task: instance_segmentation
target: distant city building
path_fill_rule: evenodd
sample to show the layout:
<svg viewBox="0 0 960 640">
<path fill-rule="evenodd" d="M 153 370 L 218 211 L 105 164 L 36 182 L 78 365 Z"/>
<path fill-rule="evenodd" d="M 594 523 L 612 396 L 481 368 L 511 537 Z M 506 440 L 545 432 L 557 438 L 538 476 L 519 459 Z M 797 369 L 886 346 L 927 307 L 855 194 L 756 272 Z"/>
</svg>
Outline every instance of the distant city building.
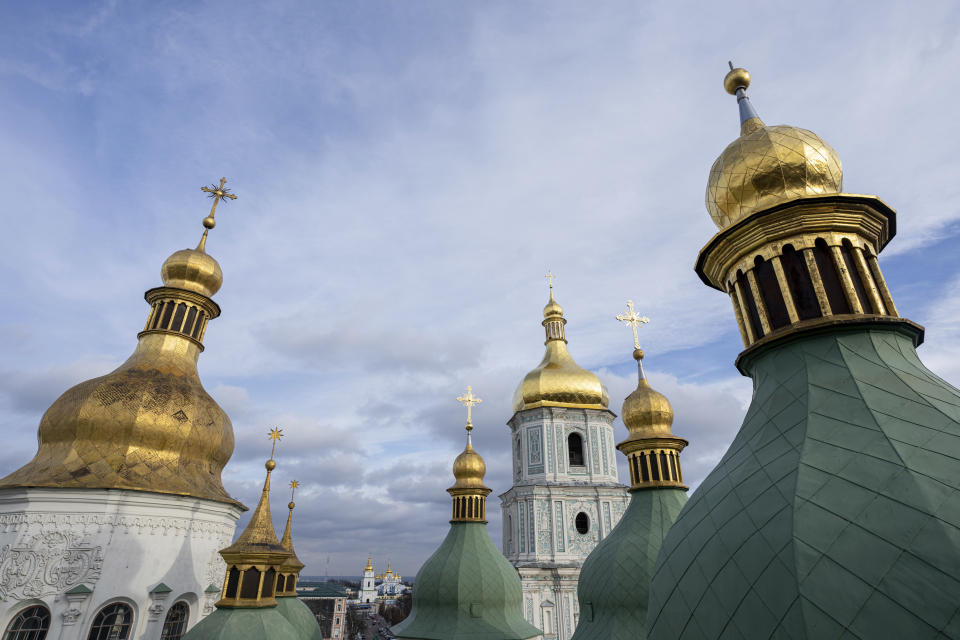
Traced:
<svg viewBox="0 0 960 640">
<path fill-rule="evenodd" d="M 372 604 L 376 603 L 378 594 L 376 587 L 376 581 L 377 577 L 372 564 L 372 558 L 368 556 L 368 561 L 362 573 L 360 590 L 358 596 L 358 602 L 365 604 Z"/>
<path fill-rule="evenodd" d="M 390 563 L 388 560 L 388 567 L 385 573 L 377 576 L 379 583 L 376 587 L 377 599 L 381 602 L 388 604 L 393 603 L 398 598 L 409 590 L 409 587 L 402 582 L 402 576 L 399 574 L 393 574 Z"/>
<path fill-rule="evenodd" d="M 301 600 L 316 616 L 324 640 L 341 640 L 345 635 L 348 595 L 345 586 L 333 582 L 305 583 L 302 588 L 297 591 Z"/>
<path fill-rule="evenodd" d="M 546 352 L 540 365 L 526 375 L 514 394 L 513 416 L 509 422 L 513 454 L 513 486 L 501 496 L 504 554 L 519 572 L 523 590 L 523 610 L 526 620 L 541 629 L 547 639 L 568 640 L 574 633 L 579 613 L 576 591 L 581 565 L 597 544 L 615 528 L 628 502 L 627 488 L 618 481 L 614 442 L 613 414 L 609 409 L 608 393 L 596 375 L 577 365 L 567 349 L 563 311 L 554 298 L 552 285 L 542 324 L 546 333 Z"/>
</svg>

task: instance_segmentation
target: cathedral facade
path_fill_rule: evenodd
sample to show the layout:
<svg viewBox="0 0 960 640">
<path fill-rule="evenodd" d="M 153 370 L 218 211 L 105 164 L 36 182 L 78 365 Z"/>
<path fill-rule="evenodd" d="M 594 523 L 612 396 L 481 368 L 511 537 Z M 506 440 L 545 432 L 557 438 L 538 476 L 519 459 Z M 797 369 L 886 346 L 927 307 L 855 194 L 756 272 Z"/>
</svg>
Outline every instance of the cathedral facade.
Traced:
<svg viewBox="0 0 960 640">
<path fill-rule="evenodd" d="M 580 616 L 576 593 L 581 565 L 598 543 L 608 535 L 623 514 L 628 501 L 627 487 L 619 484 L 616 465 L 613 419 L 606 390 L 594 374 L 578 366 L 567 351 L 563 310 L 554 300 L 551 286 L 550 300 L 545 308 L 546 353 L 540 365 L 524 377 L 513 398 L 514 415 L 508 423 L 511 432 L 513 456 L 513 486 L 500 496 L 503 522 L 502 550 L 521 575 L 524 613 L 526 620 L 542 630 L 545 638 L 571 639 Z"/>
</svg>

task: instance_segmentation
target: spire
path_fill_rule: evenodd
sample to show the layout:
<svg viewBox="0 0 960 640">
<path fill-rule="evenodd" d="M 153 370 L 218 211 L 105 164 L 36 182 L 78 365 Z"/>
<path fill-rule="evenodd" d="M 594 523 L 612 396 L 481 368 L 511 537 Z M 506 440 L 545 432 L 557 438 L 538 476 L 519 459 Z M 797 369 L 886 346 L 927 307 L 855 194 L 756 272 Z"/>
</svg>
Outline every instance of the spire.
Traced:
<svg viewBox="0 0 960 640">
<path fill-rule="evenodd" d="M 565 339 L 564 326 L 567 322 L 563 316 L 563 309 L 557 302 L 554 297 L 553 286 L 553 281 L 556 276 L 549 270 L 544 277 L 548 279 L 549 283 L 549 299 L 543 311 L 544 318 L 543 323 L 546 333 L 546 342 L 557 340 L 567 341 Z"/>
<path fill-rule="evenodd" d="M 629 434 L 627 439 L 617 445 L 618 449 L 627 456 L 631 479 L 631 490 L 666 487 L 684 488 L 679 454 L 689 442 L 672 434 L 671 427 L 674 415 L 672 407 L 666 397 L 652 388 L 645 377 L 642 365 L 644 352 L 639 346 L 637 327 L 650 322 L 648 318 L 635 314 L 632 301 L 627 301 L 628 313 L 616 316 L 617 320 L 626 324 L 633 330 L 634 346 L 633 356 L 638 365 L 638 386 L 623 402 L 621 416 Z"/>
<path fill-rule="evenodd" d="M 288 516 L 285 528 L 280 544 L 289 555 L 279 568 L 280 574 L 278 581 L 277 594 L 281 596 L 296 596 L 296 585 L 301 571 L 305 565 L 297 556 L 293 546 L 292 537 L 292 514 L 296 505 L 293 500 L 296 488 L 300 485 L 298 481 L 292 480 L 289 484 L 291 491 L 291 498 L 288 504 Z"/>
<path fill-rule="evenodd" d="M 213 198 L 213 203 L 209 215 L 202 220 L 202 223 L 205 228 L 200 241 L 195 251 L 205 252 L 205 245 L 209 230 L 213 229 L 216 223 L 214 218 L 217 206 L 221 199 L 227 198 L 234 201 L 237 197 L 224 187 L 227 179 L 222 176 L 219 186 L 212 184 L 208 187 L 201 187 L 201 190 L 208 193 L 209 197 Z"/>
<path fill-rule="evenodd" d="M 269 438 L 272 442 L 271 457 L 265 464 L 266 476 L 259 502 L 251 518 L 243 532 L 234 543 L 220 552 L 228 567 L 223 591 L 224 596 L 215 606 L 222 607 L 251 608 L 277 605 L 274 595 L 280 568 L 289 559 L 291 552 L 283 547 L 277 539 L 271 516 L 269 499 L 271 475 L 276 466 L 273 458 L 277 442 L 283 437 L 281 428 L 274 428 L 269 433 Z"/>
<path fill-rule="evenodd" d="M 745 68 L 734 68 L 732 61 L 728 63 L 730 70 L 724 78 L 724 86 L 727 92 L 737 97 L 742 136 L 765 126 L 753 106 L 749 98 L 745 93 L 750 83 L 750 74 Z"/>
<path fill-rule="evenodd" d="M 484 459 L 473 449 L 471 434 L 473 429 L 472 418 L 472 407 L 483 401 L 472 393 L 472 387 L 468 386 L 465 394 L 457 397 L 457 401 L 463 404 L 467 410 L 467 420 L 465 428 L 467 432 L 467 441 L 465 449 L 456 459 L 453 466 L 453 473 L 456 479 L 455 484 L 446 490 L 453 498 L 453 522 L 485 522 L 486 497 L 492 491 L 482 483 L 486 470 Z"/>
</svg>

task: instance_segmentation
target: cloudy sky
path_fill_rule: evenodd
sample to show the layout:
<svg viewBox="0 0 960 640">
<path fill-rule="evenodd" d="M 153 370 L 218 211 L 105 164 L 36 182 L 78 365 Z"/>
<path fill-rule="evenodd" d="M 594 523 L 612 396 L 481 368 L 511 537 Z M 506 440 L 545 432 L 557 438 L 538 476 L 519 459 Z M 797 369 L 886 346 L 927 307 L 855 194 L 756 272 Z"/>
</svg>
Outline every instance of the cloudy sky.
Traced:
<svg viewBox="0 0 960 640">
<path fill-rule="evenodd" d="M 697 252 L 715 231 L 702 204 L 711 161 L 738 135 L 736 104 L 721 86 L 728 58 L 752 71 L 752 101 L 768 124 L 789 123 L 814 130 L 839 151 L 847 192 L 877 194 L 899 211 L 898 236 L 880 259 L 901 313 L 928 327 L 921 358 L 948 381 L 960 382 L 960 241 L 959 6 L 954 2 L 899 3 L 465 2 L 192 1 L 4 3 L 0 9 L 0 292 L 0 427 L 4 435 L 0 476 L 32 457 L 37 423 L 46 407 L 71 384 L 110 371 L 127 357 L 148 312 L 141 293 L 159 284 L 159 265 L 173 250 L 196 245 L 209 204 L 198 189 L 224 175 L 240 198 L 221 207 L 207 248 L 223 267 L 222 316 L 210 325 L 199 367 L 205 386 L 231 416 L 239 444 L 223 476 L 230 493 L 252 505 L 260 488 L 268 427 L 280 424 L 288 435 L 279 449 L 278 483 L 299 479 L 296 544 L 309 574 L 357 574 L 369 553 L 411 577 L 447 531 L 451 461 L 463 446 L 463 411 L 454 399 L 469 383 L 484 401 L 475 411 L 477 449 L 486 457 L 494 496 L 508 489 L 510 396 L 523 375 L 541 360 L 545 270 L 553 269 L 573 355 L 607 383 L 615 412 L 635 383 L 630 331 L 612 320 L 630 297 L 651 320 L 642 335 L 651 382 L 675 404 L 675 432 L 692 441 L 684 454 L 686 477 L 695 485 L 721 456 L 742 420 L 751 386 L 732 366 L 741 345 L 727 297 L 700 284 L 692 269 Z M 499 509 L 491 508 L 490 534 L 500 543 Z M 273 515 L 282 523 L 286 496 L 276 495 Z"/>
</svg>

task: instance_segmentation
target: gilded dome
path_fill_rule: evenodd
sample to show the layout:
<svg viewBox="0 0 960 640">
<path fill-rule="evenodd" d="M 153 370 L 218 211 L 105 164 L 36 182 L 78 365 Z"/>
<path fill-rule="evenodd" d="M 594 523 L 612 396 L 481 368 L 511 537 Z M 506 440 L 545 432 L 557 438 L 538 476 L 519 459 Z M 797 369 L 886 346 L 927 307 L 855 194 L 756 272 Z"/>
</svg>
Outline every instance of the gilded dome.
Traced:
<svg viewBox="0 0 960 640">
<path fill-rule="evenodd" d="M 452 489 L 485 488 L 483 481 L 486 471 L 485 460 L 472 448 L 472 443 L 468 442 L 464 451 L 458 455 L 453 464 L 453 474 L 456 480 L 455 484 L 451 487 Z"/>
<path fill-rule="evenodd" d="M 230 419 L 204 389 L 196 372 L 195 359 L 175 355 L 178 348 L 199 353 L 198 347 L 177 336 L 151 334 L 142 336 L 136 351 L 124 364 L 109 374 L 80 383 L 63 393 L 42 416 L 38 433 L 39 449 L 32 461 L 0 481 L 0 487 L 21 486 L 131 489 L 184 495 L 235 503 L 221 484 L 221 471 L 232 455 L 234 438 Z"/>
<path fill-rule="evenodd" d="M 554 299 L 551 287 L 550 298 L 545 308 L 543 325 L 546 331 L 545 355 L 539 365 L 527 374 L 516 389 L 513 399 L 513 412 L 545 406 L 603 409 L 608 409 L 609 401 L 607 390 L 596 375 L 578 365 L 568 351 L 564 328 L 566 321 L 562 315 L 562 308 Z"/>
<path fill-rule="evenodd" d="M 705 202 L 711 218 L 721 230 L 756 212 L 799 197 L 838 193 L 842 191 L 842 168 L 840 158 L 832 148 L 813 132 L 788 125 L 766 126 L 753 109 L 745 92 L 749 82 L 749 75 L 744 69 L 732 69 L 724 80 L 728 92 L 736 94 L 740 107 L 741 135 L 727 147 L 714 163 L 709 174 Z"/>
<path fill-rule="evenodd" d="M 639 378 L 637 388 L 627 396 L 622 405 L 621 417 L 629 434 L 628 440 L 633 440 L 673 436 L 671 429 L 674 417 L 674 412 L 670 403 L 665 396 L 651 387 L 643 372 L 642 361 L 644 353 L 641 349 L 635 349 L 634 356 L 638 363 Z"/>
<path fill-rule="evenodd" d="M 183 249 L 172 254 L 163 264 L 161 270 L 161 276 L 165 286 L 179 288 L 198 293 L 207 297 L 212 297 L 221 287 L 223 279 L 221 268 L 217 261 L 203 250 L 199 249 Z"/>
</svg>

